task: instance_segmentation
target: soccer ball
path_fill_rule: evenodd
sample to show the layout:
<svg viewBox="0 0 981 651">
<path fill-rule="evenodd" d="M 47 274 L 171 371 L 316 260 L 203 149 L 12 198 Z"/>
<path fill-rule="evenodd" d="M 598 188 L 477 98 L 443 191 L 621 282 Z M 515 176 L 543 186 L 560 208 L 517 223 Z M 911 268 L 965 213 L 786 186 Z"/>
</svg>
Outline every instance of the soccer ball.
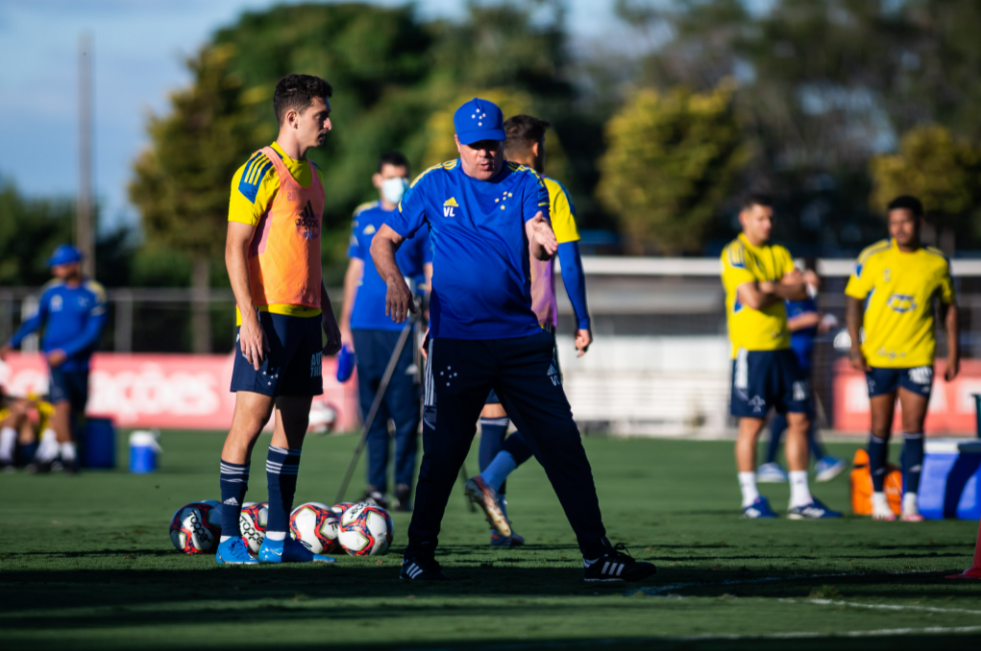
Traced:
<svg viewBox="0 0 981 651">
<path fill-rule="evenodd" d="M 340 518 L 346 510 L 356 505 L 355 503 L 343 502 L 335 505 L 329 508 Z"/>
<path fill-rule="evenodd" d="M 204 502 L 197 502 L 184 505 L 173 516 L 170 525 L 170 537 L 176 549 L 186 554 L 203 554 L 213 552 L 219 543 L 221 532 L 221 507 Z"/>
<path fill-rule="evenodd" d="M 315 399 L 311 404 L 307 432 L 318 434 L 328 433 L 333 430 L 337 420 L 337 409 L 330 403 L 320 400 Z"/>
<path fill-rule="evenodd" d="M 387 553 L 393 539 L 394 530 L 392 521 L 387 511 L 379 506 L 368 503 L 359 503 L 344 511 L 341 520 L 339 538 L 340 544 L 349 554 L 357 556 L 383 555 Z"/>
<path fill-rule="evenodd" d="M 268 513 L 267 502 L 260 503 L 248 502 L 243 505 L 240 516 L 240 528 L 243 541 L 253 555 L 258 554 L 265 537 Z"/>
<path fill-rule="evenodd" d="M 294 538 L 316 554 L 331 553 L 338 550 L 338 516 L 325 504 L 313 502 L 309 502 L 296 507 L 290 514 L 290 530 Z"/>
</svg>

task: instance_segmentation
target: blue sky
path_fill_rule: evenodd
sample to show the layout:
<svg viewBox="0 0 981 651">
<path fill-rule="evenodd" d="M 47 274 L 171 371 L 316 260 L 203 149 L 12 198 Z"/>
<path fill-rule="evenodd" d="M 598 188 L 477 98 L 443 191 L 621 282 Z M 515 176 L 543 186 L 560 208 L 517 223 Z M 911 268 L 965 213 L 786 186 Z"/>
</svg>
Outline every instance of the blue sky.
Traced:
<svg viewBox="0 0 981 651">
<path fill-rule="evenodd" d="M 77 81 L 77 52 L 80 33 L 88 31 L 94 40 L 95 128 L 95 191 L 103 207 L 100 227 L 104 230 L 136 218 L 125 197 L 130 163 L 146 142 L 144 127 L 148 113 L 165 111 L 168 90 L 187 84 L 182 58 L 194 52 L 218 28 L 233 22 L 244 10 L 265 8 L 277 3 L 271 0 L 30 0 L 23 2 L 0 2 L 0 119 L 0 179 L 11 180 L 28 195 L 70 195 L 77 191 L 78 164 Z M 612 14 L 613 0 L 568 0 L 570 29 L 577 40 L 617 42 L 612 36 L 622 29 Z M 463 0 L 421 0 L 415 3 L 422 17 L 459 17 L 463 12 Z M 396 0 L 374 0 L 375 4 L 392 6 L 406 3 Z"/>
</svg>

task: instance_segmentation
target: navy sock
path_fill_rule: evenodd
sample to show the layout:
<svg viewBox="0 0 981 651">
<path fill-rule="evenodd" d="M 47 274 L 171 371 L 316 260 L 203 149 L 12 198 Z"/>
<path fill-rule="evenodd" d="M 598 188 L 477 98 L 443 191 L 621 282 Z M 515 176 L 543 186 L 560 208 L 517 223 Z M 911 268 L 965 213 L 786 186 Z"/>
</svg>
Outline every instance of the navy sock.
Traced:
<svg viewBox="0 0 981 651">
<path fill-rule="evenodd" d="M 532 451 L 519 432 L 514 432 L 511 436 L 507 437 L 503 443 L 502 450 L 510 453 L 515 460 L 516 466 L 520 466 L 532 456 Z"/>
<path fill-rule="evenodd" d="M 904 493 L 917 493 L 919 485 L 924 455 L 924 435 L 921 433 L 904 433 L 903 465 L 904 481 Z"/>
<path fill-rule="evenodd" d="M 870 436 L 868 447 L 869 463 L 874 492 L 883 492 L 886 467 L 888 459 L 888 439 L 876 437 L 874 434 Z"/>
<path fill-rule="evenodd" d="M 788 428 L 788 422 L 786 416 L 776 412 L 771 420 L 770 425 L 770 437 L 768 443 L 765 463 L 772 463 L 776 462 L 777 456 L 783 433 Z"/>
<path fill-rule="evenodd" d="M 482 417 L 480 420 L 481 430 L 481 437 L 478 458 L 479 468 L 481 472 L 491 463 L 501 449 L 510 422 L 509 418 L 506 416 L 498 418 L 486 418 Z"/>
<path fill-rule="evenodd" d="M 242 506 L 248 487 L 250 466 L 231 463 L 221 459 L 220 466 L 220 486 L 222 506 L 222 522 L 221 533 L 222 537 L 241 537 L 239 520 Z"/>
<path fill-rule="evenodd" d="M 289 532 L 289 519 L 296 488 L 301 449 L 284 449 L 270 445 L 266 465 L 268 493 L 268 513 L 267 532 Z"/>
</svg>

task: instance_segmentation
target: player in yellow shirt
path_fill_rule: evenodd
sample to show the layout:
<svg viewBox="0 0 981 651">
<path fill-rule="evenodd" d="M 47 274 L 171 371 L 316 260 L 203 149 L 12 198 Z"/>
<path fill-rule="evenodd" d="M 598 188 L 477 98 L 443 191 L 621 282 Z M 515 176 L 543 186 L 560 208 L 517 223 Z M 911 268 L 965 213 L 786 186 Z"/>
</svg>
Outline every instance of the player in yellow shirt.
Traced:
<svg viewBox="0 0 981 651">
<path fill-rule="evenodd" d="M 935 349 L 934 299 L 938 299 L 944 319 L 948 352 L 945 373 L 945 381 L 952 381 L 959 372 L 958 321 L 955 295 L 948 262 L 939 250 L 922 244 L 920 235 L 924 215 L 921 202 L 912 196 L 899 196 L 888 205 L 889 238 L 866 248 L 859 256 L 855 271 L 846 286 L 847 304 L 846 318 L 851 341 L 850 359 L 855 368 L 866 373 L 870 401 L 871 431 L 868 449 L 873 483 L 873 518 L 879 520 L 896 519 L 883 492 L 889 440 L 897 395 L 902 409 L 904 490 L 902 517 L 904 521 L 923 521 L 917 506 L 917 495 L 924 452 L 923 427 L 932 387 Z"/>
<path fill-rule="evenodd" d="M 215 556 L 218 564 L 238 564 L 333 561 L 314 553 L 289 537 L 289 516 L 295 492 L 302 445 L 306 433 L 312 396 L 322 394 L 322 356 L 337 353 L 342 340 L 321 275 L 321 232 L 325 195 L 321 175 L 306 157 L 308 150 L 321 145 L 331 129 L 330 108 L 331 86 L 321 78 L 293 74 L 277 82 L 272 105 L 280 127 L 276 142 L 254 154 L 233 179 L 226 244 L 226 264 L 238 311 L 239 325 L 231 388 L 237 394 L 233 420 L 221 454 L 222 537 Z M 266 480 L 269 498 L 267 531 L 257 559 L 252 557 L 240 538 L 239 517 L 248 484 L 252 448 L 275 409 L 275 425 L 266 460 Z"/>
<path fill-rule="evenodd" d="M 722 280 L 726 293 L 726 311 L 733 358 L 730 414 L 740 419 L 736 455 L 744 518 L 777 518 L 765 497 L 760 496 L 756 483 L 756 454 L 757 440 L 770 407 L 787 416 L 788 424 L 785 452 L 790 470 L 791 497 L 788 513 L 790 519 L 824 519 L 841 517 L 840 513 L 831 510 L 811 495 L 808 484 L 808 454 L 807 437 L 811 396 L 806 374 L 800 367 L 791 348 L 784 301 L 806 299 L 806 286 L 787 249 L 768 243 L 773 221 L 773 208 L 769 197 L 751 194 L 743 203 L 739 217 L 743 232 L 723 250 L 721 258 Z"/>
</svg>

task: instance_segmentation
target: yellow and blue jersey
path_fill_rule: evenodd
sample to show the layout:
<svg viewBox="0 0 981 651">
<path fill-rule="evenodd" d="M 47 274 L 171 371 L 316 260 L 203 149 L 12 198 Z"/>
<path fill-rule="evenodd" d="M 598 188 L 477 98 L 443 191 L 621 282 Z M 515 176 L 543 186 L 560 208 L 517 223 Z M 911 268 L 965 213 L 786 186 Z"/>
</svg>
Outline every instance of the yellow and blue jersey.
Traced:
<svg viewBox="0 0 981 651">
<path fill-rule="evenodd" d="M 355 329 L 400 331 L 404 325 L 395 323 L 385 314 L 387 290 L 387 284 L 378 272 L 370 255 L 370 247 L 374 236 L 392 213 L 383 208 L 378 200 L 361 205 L 356 209 L 352 222 L 352 232 L 348 250 L 348 257 L 364 261 L 362 277 L 355 297 L 350 319 L 350 328 Z M 432 262 L 432 257 L 428 234 L 428 228 L 424 226 L 412 237 L 403 242 L 396 254 L 396 262 L 403 275 L 416 281 L 424 280 L 424 265 Z"/>
<path fill-rule="evenodd" d="M 64 372 L 88 371 L 90 358 L 97 348 L 106 319 L 106 294 L 102 285 L 93 280 L 85 279 L 78 285 L 73 287 L 56 278 L 44 286 L 38 304 L 38 311 L 22 324 L 11 340 L 11 345 L 17 348 L 25 337 L 43 327 L 44 331 L 41 341 L 41 348 L 45 353 L 61 349 L 68 358 L 58 368 Z"/>
<path fill-rule="evenodd" d="M 947 305 L 955 303 L 955 294 L 948 261 L 937 248 L 926 246 L 911 252 L 901 252 L 893 239 L 886 239 L 868 247 L 860 254 L 855 269 L 845 289 L 846 295 L 866 302 L 863 322 L 864 334 L 862 350 L 868 364 L 873 367 L 890 368 L 907 368 L 933 365 L 935 345 L 933 302 L 934 296 Z"/>
<path fill-rule="evenodd" d="M 559 181 L 543 175 L 541 177 L 548 191 L 549 197 L 549 214 L 552 229 L 560 246 L 560 254 L 565 265 L 567 256 L 575 254 L 561 245 L 578 242 L 580 238 L 575 220 L 575 207 L 567 190 Z M 532 308 L 542 325 L 550 325 L 554 329 L 557 325 L 557 302 L 555 290 L 554 259 L 546 261 L 530 259 Z M 578 301 L 573 291 L 569 294 L 577 313 L 578 321 L 588 324 L 588 315 L 585 310 L 584 294 L 582 302 Z"/>
<path fill-rule="evenodd" d="M 739 350 L 756 351 L 779 350 L 789 348 L 790 343 L 786 309 L 784 301 L 776 301 L 760 310 L 751 308 L 741 303 L 738 296 L 738 287 L 746 283 L 766 281 L 779 283 L 783 277 L 794 269 L 793 260 L 788 250 L 780 245 L 768 244 L 753 246 L 744 234 L 740 235 L 725 247 L 721 256 L 721 275 L 726 294 L 726 309 L 729 334 L 732 344 L 732 358 L 735 359 Z"/>
<path fill-rule="evenodd" d="M 507 162 L 499 174 L 489 181 L 476 180 L 465 174 L 458 159 L 426 169 L 408 188 L 397 209 L 385 222 L 399 235 L 409 238 L 427 224 L 433 249 L 433 274 L 430 309 L 431 337 L 476 340 L 530 336 L 541 331 L 537 317 L 531 308 L 529 255 L 524 225 L 540 211 L 548 219 L 550 203 L 548 191 L 540 176 L 531 168 Z"/>
<path fill-rule="evenodd" d="M 258 226 L 262 218 L 268 211 L 280 187 L 279 176 L 273 164 L 261 150 L 252 155 L 246 163 L 237 170 L 232 179 L 228 221 Z M 281 147 L 275 141 L 270 147 L 276 152 L 297 183 L 306 188 L 313 182 L 311 167 L 315 170 L 321 183 L 323 183 L 322 172 L 314 165 L 305 160 L 294 160 L 287 156 Z M 259 311 L 303 317 L 318 316 L 321 312 L 320 308 L 282 304 L 258 306 Z M 241 316 L 237 313 L 237 323 L 241 324 Z"/>
</svg>

